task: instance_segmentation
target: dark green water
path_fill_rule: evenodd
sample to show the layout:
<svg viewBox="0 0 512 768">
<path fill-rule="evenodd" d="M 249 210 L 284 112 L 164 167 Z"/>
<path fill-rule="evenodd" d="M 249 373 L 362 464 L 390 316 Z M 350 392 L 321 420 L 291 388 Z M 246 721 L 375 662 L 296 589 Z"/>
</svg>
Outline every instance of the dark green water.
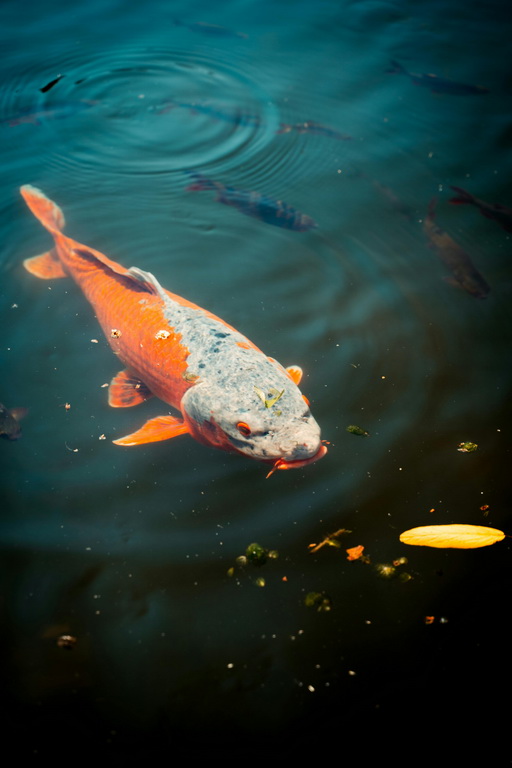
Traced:
<svg viewBox="0 0 512 768">
<path fill-rule="evenodd" d="M 511 234 L 470 205 L 450 205 L 455 185 L 488 202 L 512 206 L 510 179 L 511 72 L 502 62 L 512 27 L 503 4 L 378 2 L 170 3 L 97 2 L 22 6 L 5 0 L 0 5 L 3 74 L 0 92 L 2 380 L 0 402 L 28 408 L 20 441 L 1 440 L 0 596 L 3 726 L 25 756 L 96 754 L 132 761 L 216 751 L 264 760 L 312 749 L 319 760 L 334 746 L 339 757 L 364 754 L 414 760 L 402 732 L 435 750 L 440 733 L 446 754 L 466 751 L 452 731 L 454 713 L 479 742 L 490 730 L 509 761 L 497 693 L 508 684 L 510 541 L 467 551 L 407 547 L 398 541 L 402 530 L 426 524 L 465 523 L 494 526 L 510 534 Z M 167 409 L 154 400 L 135 409 L 109 409 L 105 385 L 119 369 L 84 297 L 71 281 L 40 282 L 23 269 L 21 260 L 49 249 L 50 239 L 22 202 L 18 189 L 27 182 L 41 188 L 64 208 L 67 234 L 124 264 L 151 271 L 169 289 L 216 313 L 285 365 L 298 364 L 306 371 L 303 385 L 330 451 L 318 464 L 264 478 L 268 467 L 179 438 L 138 448 L 121 448 L 111 443 Z M 216 200 L 213 191 L 189 192 L 191 170 L 233 188 L 280 200 L 316 220 L 318 227 L 304 232 L 277 227 Z M 428 242 L 423 226 L 431 198 L 437 197 L 436 223 L 466 252 L 491 289 L 484 299 L 446 282 L 451 272 Z M 280 554 L 260 568 L 230 569 L 253 541 Z M 435 93 L 406 75 L 387 73 L 393 59 L 413 73 L 436 73 L 446 92 Z M 326 547 L 312 555 L 307 546 L 344 527 L 341 549 Z M 309 592 L 326 593 L 332 609 L 322 613 L 304 604 Z M 376 567 L 402 557 L 409 559 L 387 580 Z M 370 562 L 347 562 L 345 548 L 362 545 Z M 485 86 L 489 93 L 460 95 L 453 83 Z M 460 453 L 456 446 L 468 440 L 479 444 L 475 453 Z M 58 636 L 76 637 L 72 651 L 57 646 Z M 353 423 L 371 434 L 365 438 L 345 431 Z"/>
</svg>

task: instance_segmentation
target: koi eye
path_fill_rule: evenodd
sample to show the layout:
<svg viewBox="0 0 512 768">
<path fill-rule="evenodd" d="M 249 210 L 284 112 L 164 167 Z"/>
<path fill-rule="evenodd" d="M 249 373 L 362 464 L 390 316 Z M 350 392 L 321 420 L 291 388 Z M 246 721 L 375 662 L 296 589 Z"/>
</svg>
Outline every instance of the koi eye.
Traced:
<svg viewBox="0 0 512 768">
<path fill-rule="evenodd" d="M 238 430 L 241 434 L 245 436 L 249 436 L 251 434 L 251 430 L 248 424 L 244 422 L 240 422 L 236 425 Z"/>
</svg>

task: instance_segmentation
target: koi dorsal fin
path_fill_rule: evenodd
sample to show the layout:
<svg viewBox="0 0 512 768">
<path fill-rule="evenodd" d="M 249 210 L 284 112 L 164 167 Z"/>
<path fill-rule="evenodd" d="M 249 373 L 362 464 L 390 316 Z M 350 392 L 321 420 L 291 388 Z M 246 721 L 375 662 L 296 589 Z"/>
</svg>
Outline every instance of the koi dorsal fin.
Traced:
<svg viewBox="0 0 512 768">
<path fill-rule="evenodd" d="M 24 185 L 19 189 L 22 195 L 29 208 L 36 217 L 43 225 L 47 229 L 52 232 L 61 231 L 65 225 L 65 221 L 63 213 L 59 206 L 45 196 L 42 191 L 31 185 Z"/>
<path fill-rule="evenodd" d="M 127 270 L 127 275 L 133 278 L 140 283 L 150 292 L 164 299 L 167 297 L 167 293 L 153 274 L 135 267 L 132 267 Z"/>
</svg>

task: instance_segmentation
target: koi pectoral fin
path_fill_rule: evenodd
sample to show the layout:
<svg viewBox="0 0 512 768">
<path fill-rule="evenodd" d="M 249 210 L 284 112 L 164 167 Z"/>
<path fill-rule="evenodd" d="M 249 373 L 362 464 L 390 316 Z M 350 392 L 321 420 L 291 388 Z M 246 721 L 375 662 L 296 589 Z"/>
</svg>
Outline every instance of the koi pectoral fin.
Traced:
<svg viewBox="0 0 512 768">
<path fill-rule="evenodd" d="M 298 386 L 301 380 L 303 375 L 303 371 L 300 367 L 296 365 L 286 367 L 286 372 L 291 380 Z"/>
<path fill-rule="evenodd" d="M 139 404 L 147 400 L 153 396 L 147 385 L 128 370 L 123 370 L 114 377 L 109 386 L 109 405 L 112 407 L 131 407 Z"/>
<path fill-rule="evenodd" d="M 185 423 L 172 416 L 168 415 L 154 418 L 149 420 L 137 431 L 126 436 L 113 441 L 116 445 L 131 446 L 166 440 L 190 432 Z"/>
</svg>

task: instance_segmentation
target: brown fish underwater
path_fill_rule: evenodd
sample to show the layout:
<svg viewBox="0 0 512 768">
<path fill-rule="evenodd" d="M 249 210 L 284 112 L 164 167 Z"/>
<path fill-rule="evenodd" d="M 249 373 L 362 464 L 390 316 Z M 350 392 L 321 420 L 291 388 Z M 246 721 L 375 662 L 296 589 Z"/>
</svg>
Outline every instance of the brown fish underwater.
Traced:
<svg viewBox="0 0 512 768">
<path fill-rule="evenodd" d="M 429 202 L 428 213 L 424 222 L 424 231 L 431 245 L 437 252 L 440 258 L 452 273 L 453 278 L 446 278 L 447 282 L 462 288 L 468 293 L 476 298 L 484 298 L 488 295 L 490 288 L 483 276 L 474 265 L 470 257 L 455 240 L 435 223 L 436 197 Z"/>
</svg>

